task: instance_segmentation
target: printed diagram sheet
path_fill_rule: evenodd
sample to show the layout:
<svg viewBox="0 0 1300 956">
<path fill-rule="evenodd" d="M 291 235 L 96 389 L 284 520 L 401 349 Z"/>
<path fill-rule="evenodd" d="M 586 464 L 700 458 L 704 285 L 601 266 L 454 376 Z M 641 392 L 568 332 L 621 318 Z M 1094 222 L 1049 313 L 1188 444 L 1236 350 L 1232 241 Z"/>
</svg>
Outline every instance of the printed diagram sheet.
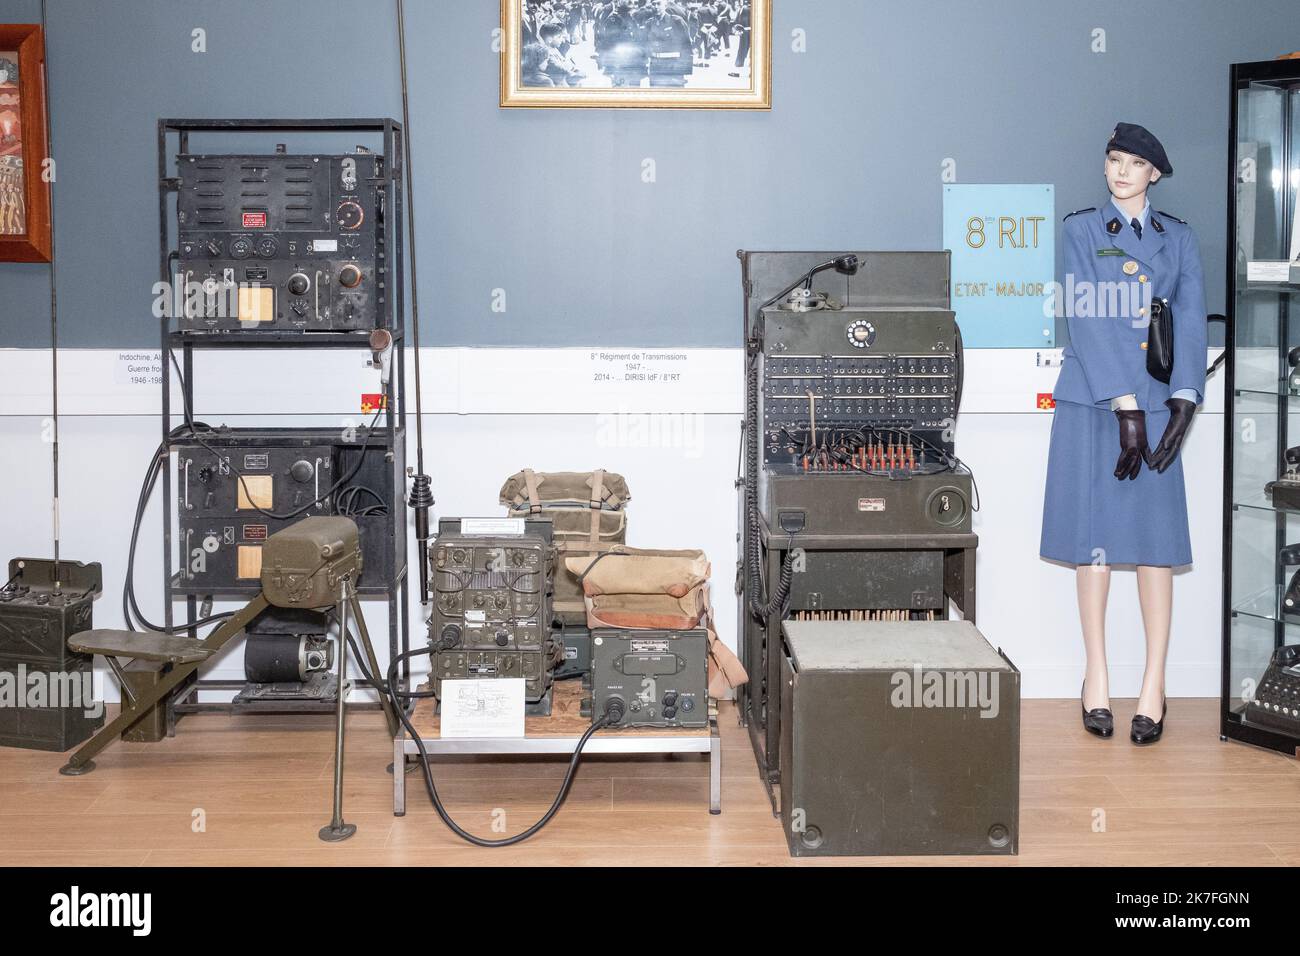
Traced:
<svg viewBox="0 0 1300 956">
<path fill-rule="evenodd" d="M 525 730 L 525 681 L 521 678 L 445 680 L 442 685 L 440 736 L 450 738 L 523 737 Z"/>
</svg>

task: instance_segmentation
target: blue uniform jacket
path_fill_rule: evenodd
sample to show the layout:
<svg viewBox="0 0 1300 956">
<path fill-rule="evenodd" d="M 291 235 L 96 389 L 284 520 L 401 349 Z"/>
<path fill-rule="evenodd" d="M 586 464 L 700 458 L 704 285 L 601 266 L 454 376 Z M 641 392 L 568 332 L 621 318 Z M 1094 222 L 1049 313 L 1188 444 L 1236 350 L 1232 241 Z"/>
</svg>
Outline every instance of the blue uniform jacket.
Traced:
<svg viewBox="0 0 1300 956">
<path fill-rule="evenodd" d="M 1163 403 L 1178 389 L 1194 389 L 1198 403 L 1203 399 L 1207 354 L 1207 324 L 1202 266 L 1196 237 L 1188 224 L 1153 208 L 1140 240 L 1109 199 L 1099 207 L 1066 216 L 1063 232 L 1063 276 L 1060 307 L 1065 310 L 1070 336 L 1054 395 L 1056 400 L 1108 408 L 1113 397 L 1134 393 L 1140 410 L 1164 411 Z M 1145 369 L 1150 299 L 1163 298 L 1169 302 L 1174 320 L 1174 361 L 1170 384 L 1157 381 Z"/>
</svg>

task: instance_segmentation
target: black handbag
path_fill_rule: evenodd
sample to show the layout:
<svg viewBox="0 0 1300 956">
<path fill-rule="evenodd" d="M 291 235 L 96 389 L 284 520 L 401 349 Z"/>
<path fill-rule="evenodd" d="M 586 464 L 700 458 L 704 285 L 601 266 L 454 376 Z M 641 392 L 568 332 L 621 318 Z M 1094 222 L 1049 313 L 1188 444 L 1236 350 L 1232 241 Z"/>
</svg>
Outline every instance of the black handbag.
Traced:
<svg viewBox="0 0 1300 956">
<path fill-rule="evenodd" d="M 1148 340 L 1146 352 L 1146 367 L 1149 374 L 1158 381 L 1166 384 L 1170 382 L 1174 359 L 1173 324 L 1172 309 L 1166 299 L 1154 298 L 1151 304 Z"/>
</svg>

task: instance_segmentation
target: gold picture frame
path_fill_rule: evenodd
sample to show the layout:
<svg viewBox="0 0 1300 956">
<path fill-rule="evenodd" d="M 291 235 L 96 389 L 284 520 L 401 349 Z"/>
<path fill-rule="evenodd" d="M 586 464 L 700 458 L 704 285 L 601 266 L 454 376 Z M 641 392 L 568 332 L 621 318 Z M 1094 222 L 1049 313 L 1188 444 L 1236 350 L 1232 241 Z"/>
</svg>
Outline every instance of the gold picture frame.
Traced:
<svg viewBox="0 0 1300 956">
<path fill-rule="evenodd" d="M 515 108 L 771 109 L 771 0 L 501 0 L 500 107 Z"/>
</svg>

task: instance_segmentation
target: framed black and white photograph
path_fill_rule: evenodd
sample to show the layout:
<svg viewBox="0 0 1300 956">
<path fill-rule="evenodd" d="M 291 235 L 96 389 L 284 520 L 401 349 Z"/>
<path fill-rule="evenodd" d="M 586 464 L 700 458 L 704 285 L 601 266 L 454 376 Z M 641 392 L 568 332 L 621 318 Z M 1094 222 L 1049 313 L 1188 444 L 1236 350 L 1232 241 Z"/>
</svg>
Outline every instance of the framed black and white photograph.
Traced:
<svg viewBox="0 0 1300 956">
<path fill-rule="evenodd" d="M 502 0 L 501 107 L 586 107 L 771 109 L 770 0 Z"/>
</svg>

